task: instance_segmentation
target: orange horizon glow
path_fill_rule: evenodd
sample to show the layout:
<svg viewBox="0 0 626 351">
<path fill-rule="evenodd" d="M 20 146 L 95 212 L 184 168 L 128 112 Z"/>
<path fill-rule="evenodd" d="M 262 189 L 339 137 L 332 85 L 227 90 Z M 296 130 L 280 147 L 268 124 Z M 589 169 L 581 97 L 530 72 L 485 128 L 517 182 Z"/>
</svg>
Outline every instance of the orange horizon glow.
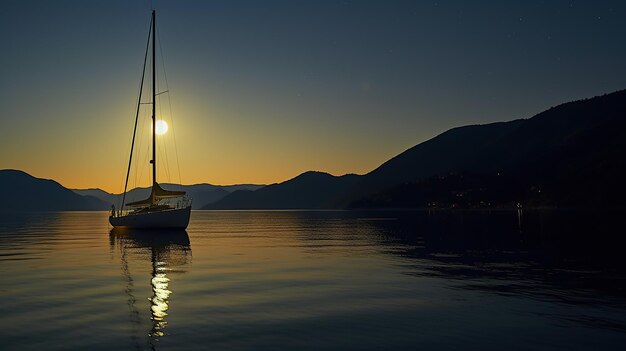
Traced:
<svg viewBox="0 0 626 351">
<path fill-rule="evenodd" d="M 336 175 L 368 173 L 390 158 L 425 139 L 421 134 L 390 137 L 395 134 L 391 126 L 372 132 L 368 126 L 339 125 L 331 121 L 311 123 L 309 119 L 299 119 L 298 123 L 266 123 L 273 111 L 258 112 L 254 117 L 260 121 L 257 125 L 248 124 L 251 116 L 227 110 L 212 110 L 188 100 L 183 102 L 186 108 L 176 112 L 176 121 L 172 120 L 171 111 L 156 112 L 169 126 L 167 133 L 157 136 L 157 178 L 160 183 L 231 185 L 236 184 L 270 184 L 283 182 L 307 171 L 319 171 Z M 120 93 L 118 97 L 110 97 L 112 101 L 127 101 L 125 105 L 109 105 L 106 110 L 87 112 L 90 106 L 84 106 L 85 111 L 77 111 L 76 115 L 89 115 L 88 119 L 72 118 L 73 123 L 64 125 L 43 123 L 25 124 L 16 121 L 10 126 L 11 130 L 0 144 L 20 146 L 0 148 L 0 169 L 18 169 L 38 178 L 51 179 L 70 189 L 99 188 L 110 193 L 123 192 L 133 126 L 132 100 Z M 151 119 L 147 108 L 140 116 L 129 188 L 148 186 L 151 182 L 149 164 Z M 178 175 L 177 158 L 180 164 L 180 179 Z"/>
<path fill-rule="evenodd" d="M 123 180 L 121 176 L 113 182 L 107 183 L 101 181 L 98 183 L 82 177 L 77 178 L 67 174 L 42 170 L 29 169 L 12 167 L 6 167 L 1 170 L 8 169 L 23 171 L 36 178 L 53 180 L 65 187 L 69 189 L 93 189 L 97 188 L 113 194 L 117 194 L 123 192 Z M 223 181 L 214 177 L 215 181 L 211 179 L 203 178 L 200 176 L 192 178 L 183 176 L 183 180 L 182 185 L 209 184 L 219 186 L 224 186 L 244 184 L 267 185 L 283 182 L 309 170 L 297 171 L 292 175 L 282 178 L 271 177 L 271 173 L 264 177 L 258 177 L 256 181 L 247 181 L 244 176 L 238 180 L 230 180 L 224 179 Z M 326 172 L 337 176 L 352 172 L 340 173 Z M 145 184 L 138 184 L 137 187 L 146 187 L 150 185 L 146 181 Z M 169 181 L 159 179 L 159 183 L 169 183 Z M 101 177 L 95 176 L 94 179 L 100 179 Z M 129 184 L 129 191 L 133 188 Z"/>
</svg>

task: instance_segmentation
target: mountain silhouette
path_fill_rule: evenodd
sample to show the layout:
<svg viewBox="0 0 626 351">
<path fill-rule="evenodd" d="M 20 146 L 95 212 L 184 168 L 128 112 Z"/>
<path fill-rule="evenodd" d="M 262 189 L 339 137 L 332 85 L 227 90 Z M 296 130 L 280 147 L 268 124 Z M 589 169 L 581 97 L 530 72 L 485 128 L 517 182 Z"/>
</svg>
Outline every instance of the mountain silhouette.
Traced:
<svg viewBox="0 0 626 351">
<path fill-rule="evenodd" d="M 309 171 L 283 183 L 269 185 L 255 191 L 243 190 L 237 191 L 214 203 L 206 205 L 202 209 L 315 209 L 336 207 L 335 203 L 338 192 L 355 184 L 359 176 L 351 174 L 338 177 L 322 172 Z"/>
<path fill-rule="evenodd" d="M 8 201 L 4 201 L 0 202 L 0 210 L 5 211 L 54 211 L 77 210 L 104 210 L 110 208 L 106 203 L 92 196 L 81 196 L 66 188 L 53 180 L 36 178 L 22 171 L 7 169 L 5 170 L 0 170 L 0 190 Z"/>
<path fill-rule="evenodd" d="M 565 206 L 623 206 L 624 192 L 621 179 L 626 168 L 626 89 L 610 94 L 563 104 L 543 112 L 529 119 L 484 125 L 456 128 L 408 150 L 383 164 L 366 176 L 356 191 L 359 195 L 366 194 L 350 206 L 355 207 L 369 196 L 396 191 L 398 186 L 404 187 L 403 196 L 410 194 L 407 184 L 455 174 L 467 174 L 476 182 L 478 176 L 482 175 L 483 180 L 469 188 L 461 183 L 453 187 L 443 187 L 442 192 L 448 191 L 461 192 L 476 188 L 500 187 L 500 191 L 510 192 L 510 199 L 499 198 L 498 202 L 516 202 L 520 200 L 536 205 Z M 500 184 L 486 179 L 497 174 L 507 179 L 506 184 Z M 387 196 L 388 205 L 393 206 L 396 201 Z M 423 199 L 419 206 L 426 206 L 429 199 Z M 373 203 L 369 206 L 382 207 L 380 203 Z"/>
<path fill-rule="evenodd" d="M 308 172 L 288 181 L 251 192 L 235 192 L 204 208 L 211 209 L 327 208 L 390 207 L 426 207 L 444 199 L 444 206 L 455 205 L 454 198 L 472 195 L 457 204 L 463 206 L 487 205 L 506 206 L 522 201 L 531 205 L 566 206 L 622 206 L 625 193 L 622 181 L 626 167 L 626 89 L 610 94 L 563 104 L 540 113 L 531 118 L 480 125 L 472 125 L 451 129 L 400 154 L 363 176 L 353 175 L 338 177 L 323 173 Z"/>
</svg>

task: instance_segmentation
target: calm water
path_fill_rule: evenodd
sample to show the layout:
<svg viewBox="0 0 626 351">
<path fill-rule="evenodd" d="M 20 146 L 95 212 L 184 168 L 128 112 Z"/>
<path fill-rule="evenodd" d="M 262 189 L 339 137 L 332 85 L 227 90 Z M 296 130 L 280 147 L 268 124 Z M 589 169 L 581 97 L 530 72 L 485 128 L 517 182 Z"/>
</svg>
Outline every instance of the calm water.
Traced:
<svg viewBox="0 0 626 351">
<path fill-rule="evenodd" d="M 229 350 L 300 349 L 427 349 L 555 350 L 622 349 L 626 343 L 626 299 L 621 214 L 481 212 L 310 212 L 264 211 L 223 212 L 195 211 L 188 231 L 159 234 L 148 232 L 111 232 L 105 212 L 0 214 L 0 349 L 168 350 L 201 349 Z"/>
</svg>

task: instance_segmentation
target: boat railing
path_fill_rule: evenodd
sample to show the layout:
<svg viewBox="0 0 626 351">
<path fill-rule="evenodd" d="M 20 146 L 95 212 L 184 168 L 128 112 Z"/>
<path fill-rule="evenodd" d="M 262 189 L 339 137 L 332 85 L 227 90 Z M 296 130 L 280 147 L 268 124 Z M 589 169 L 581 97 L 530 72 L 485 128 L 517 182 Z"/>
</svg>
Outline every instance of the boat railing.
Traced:
<svg viewBox="0 0 626 351">
<path fill-rule="evenodd" d="M 189 196 L 185 196 L 180 199 L 174 203 L 175 209 L 180 209 L 188 207 L 192 205 L 192 198 L 188 197 Z"/>
<path fill-rule="evenodd" d="M 185 196 L 176 201 L 169 200 L 164 203 L 172 207 L 170 209 L 181 209 L 186 208 L 192 205 L 192 198 Z M 111 211 L 111 215 L 114 217 L 121 217 L 129 215 L 137 212 L 137 209 L 116 209 Z"/>
</svg>

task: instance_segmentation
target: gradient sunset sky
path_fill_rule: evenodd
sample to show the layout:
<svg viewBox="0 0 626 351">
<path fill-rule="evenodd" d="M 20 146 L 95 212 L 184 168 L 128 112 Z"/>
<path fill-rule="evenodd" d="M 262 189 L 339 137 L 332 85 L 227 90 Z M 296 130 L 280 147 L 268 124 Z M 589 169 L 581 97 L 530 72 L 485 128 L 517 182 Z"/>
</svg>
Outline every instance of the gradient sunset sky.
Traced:
<svg viewBox="0 0 626 351">
<path fill-rule="evenodd" d="M 529 117 L 559 103 L 626 89 L 626 1 L 590 1 L 234 1 L 154 1 L 161 47 L 170 93 L 162 95 L 161 105 L 165 121 L 174 120 L 182 183 L 278 183 L 311 169 L 335 174 L 366 173 L 393 156 L 452 127 Z M 119 193 L 123 184 L 151 8 L 150 1 L 0 1 L 0 168 L 21 169 L 37 177 L 51 178 L 70 188 L 96 187 Z M 170 173 L 160 170 L 160 181 L 179 181 L 172 132 L 164 135 Z M 139 158 L 147 166 L 147 128 Z M 136 183 L 148 184 L 148 172 L 138 173 Z M 160 91 L 165 89 L 163 74 L 159 76 Z"/>
</svg>

